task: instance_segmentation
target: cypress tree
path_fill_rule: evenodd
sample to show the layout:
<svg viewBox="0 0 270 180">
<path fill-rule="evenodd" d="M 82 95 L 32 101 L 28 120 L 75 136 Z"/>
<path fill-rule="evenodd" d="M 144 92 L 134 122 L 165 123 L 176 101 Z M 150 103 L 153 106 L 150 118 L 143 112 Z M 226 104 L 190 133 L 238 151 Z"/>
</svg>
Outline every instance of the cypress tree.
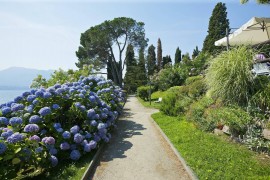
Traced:
<svg viewBox="0 0 270 180">
<path fill-rule="evenodd" d="M 148 49 L 147 62 L 147 70 L 148 76 L 153 75 L 156 69 L 156 60 L 155 47 L 152 45 L 150 45 Z"/>
<path fill-rule="evenodd" d="M 175 60 L 174 58 L 175 64 L 180 63 L 182 59 L 181 58 L 181 51 L 178 46 L 175 53 Z"/>
<path fill-rule="evenodd" d="M 125 85 L 125 89 L 129 92 L 127 93 L 134 93 L 136 91 L 137 87 L 136 74 L 137 68 L 137 64 L 136 60 L 134 56 L 134 49 L 132 45 L 130 43 L 127 47 L 126 54 L 126 72 L 124 80 Z"/>
<path fill-rule="evenodd" d="M 200 52 L 198 48 L 198 46 L 195 46 L 197 47 L 193 50 L 192 59 L 193 59 L 198 56 Z"/>
<path fill-rule="evenodd" d="M 137 78 L 136 78 L 138 82 L 137 84 L 139 86 L 137 87 L 142 86 L 147 84 L 147 77 L 146 72 L 145 63 L 144 48 L 142 47 L 139 51 L 139 59 L 137 69 L 137 74 L 136 72 Z"/>
<path fill-rule="evenodd" d="M 203 45 L 202 51 L 205 52 L 207 52 L 213 55 L 214 55 L 224 50 L 224 47 L 218 47 L 214 45 L 215 41 L 216 41 L 226 36 L 226 28 L 230 29 L 229 28 L 229 20 L 227 19 L 227 15 L 226 8 L 227 10 L 225 3 L 218 2 L 212 12 L 212 14 L 210 18 L 208 29 L 208 34 L 205 39 Z"/>
<path fill-rule="evenodd" d="M 162 68 L 162 47 L 160 38 L 158 39 L 157 52 L 157 71 L 160 71 Z"/>
<path fill-rule="evenodd" d="M 171 57 L 168 55 L 164 57 L 163 58 L 163 69 L 165 66 L 166 65 L 168 64 L 168 65 L 172 63 Z"/>
</svg>

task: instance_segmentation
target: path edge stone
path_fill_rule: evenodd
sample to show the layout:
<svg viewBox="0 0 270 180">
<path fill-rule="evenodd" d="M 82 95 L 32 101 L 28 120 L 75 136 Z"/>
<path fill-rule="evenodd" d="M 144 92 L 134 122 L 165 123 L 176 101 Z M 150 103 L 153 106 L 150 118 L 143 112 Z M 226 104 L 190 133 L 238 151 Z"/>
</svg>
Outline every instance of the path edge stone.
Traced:
<svg viewBox="0 0 270 180">
<path fill-rule="evenodd" d="M 179 160 L 183 165 L 186 171 L 190 177 L 194 180 L 199 180 L 198 176 L 195 174 L 193 170 L 189 167 L 184 159 L 181 155 L 180 153 L 174 146 L 166 135 L 159 126 L 154 120 L 151 116 L 150 119 L 153 124 L 158 130 L 161 134 L 162 136 L 167 142 L 170 146 L 173 151 L 178 158 Z"/>
<path fill-rule="evenodd" d="M 95 166 L 99 160 L 99 158 L 101 154 L 102 151 L 104 150 L 106 143 L 102 143 L 97 151 L 94 156 L 92 160 L 91 160 L 89 165 L 88 166 L 88 167 L 84 173 L 81 179 L 82 180 L 89 180 L 90 175 L 91 177 L 91 172 L 93 172 L 93 171 L 95 167 Z"/>
</svg>

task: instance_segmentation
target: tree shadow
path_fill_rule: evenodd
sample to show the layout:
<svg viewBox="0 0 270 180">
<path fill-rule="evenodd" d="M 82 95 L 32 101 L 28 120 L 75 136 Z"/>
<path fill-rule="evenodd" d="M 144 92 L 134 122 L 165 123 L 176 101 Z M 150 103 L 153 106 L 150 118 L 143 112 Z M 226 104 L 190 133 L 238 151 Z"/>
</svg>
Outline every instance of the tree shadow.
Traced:
<svg viewBox="0 0 270 180">
<path fill-rule="evenodd" d="M 142 124 L 137 123 L 129 119 L 134 113 L 129 112 L 127 108 L 117 122 L 117 128 L 112 132 L 112 136 L 111 141 L 107 144 L 105 146 L 104 150 L 101 154 L 99 160 L 94 167 L 93 171 L 89 174 L 91 174 L 90 178 L 91 180 L 98 166 L 103 162 L 108 162 L 114 160 L 112 159 L 120 158 L 124 158 L 128 157 L 123 153 L 128 150 L 132 148 L 133 144 L 126 139 L 135 136 L 142 135 L 141 131 L 145 130 L 147 128 L 144 128 Z"/>
</svg>

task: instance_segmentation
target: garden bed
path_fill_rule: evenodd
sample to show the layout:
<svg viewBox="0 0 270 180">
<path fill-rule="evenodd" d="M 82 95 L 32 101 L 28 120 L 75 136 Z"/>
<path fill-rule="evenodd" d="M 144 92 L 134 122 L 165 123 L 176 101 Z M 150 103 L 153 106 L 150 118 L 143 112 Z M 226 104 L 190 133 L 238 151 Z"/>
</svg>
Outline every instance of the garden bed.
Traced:
<svg viewBox="0 0 270 180">
<path fill-rule="evenodd" d="M 198 175 L 199 179 L 239 179 L 245 179 L 249 178 L 254 179 L 262 179 L 270 177 L 270 168 L 269 170 L 270 161 L 269 157 L 264 155 L 260 155 L 254 152 L 250 151 L 245 147 L 239 144 L 230 141 L 230 139 L 225 136 L 218 136 L 198 130 L 192 123 L 185 120 L 185 117 L 173 117 L 167 116 L 161 113 L 157 113 L 152 115 L 153 118 L 157 123 L 186 161 L 187 163 L 194 171 Z"/>
</svg>

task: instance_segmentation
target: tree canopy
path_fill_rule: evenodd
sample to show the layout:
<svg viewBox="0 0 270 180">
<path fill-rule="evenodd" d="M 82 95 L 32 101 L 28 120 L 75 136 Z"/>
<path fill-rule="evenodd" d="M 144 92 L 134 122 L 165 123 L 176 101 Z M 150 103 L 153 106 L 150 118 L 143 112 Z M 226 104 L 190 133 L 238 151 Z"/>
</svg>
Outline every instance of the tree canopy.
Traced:
<svg viewBox="0 0 270 180">
<path fill-rule="evenodd" d="M 181 58 L 182 54 L 181 56 L 181 51 L 178 46 L 175 53 L 175 57 L 174 61 L 175 59 L 175 64 L 180 63 L 182 59 Z"/>
<path fill-rule="evenodd" d="M 270 5 L 270 0 L 257 0 L 255 1 L 259 4 L 266 4 Z M 240 0 L 240 3 L 243 4 L 247 3 L 249 0 Z"/>
<path fill-rule="evenodd" d="M 157 53 L 157 69 L 159 72 L 162 68 L 162 47 L 160 38 L 158 38 Z"/>
<path fill-rule="evenodd" d="M 213 55 L 222 51 L 223 47 L 218 47 L 214 45 L 215 41 L 216 41 L 226 36 L 226 28 L 230 29 L 229 28 L 229 20 L 227 19 L 227 15 L 226 8 L 227 10 L 225 3 L 218 2 L 212 12 L 212 14 L 210 18 L 208 29 L 208 34 L 205 39 L 203 45 L 202 51 L 205 52 L 207 52 Z"/>
<path fill-rule="evenodd" d="M 119 17 L 112 20 L 107 20 L 100 24 L 95 26 L 91 27 L 83 33 L 81 35 L 80 42 L 81 46 L 79 46 L 76 56 L 78 57 L 78 63 L 75 65 L 80 68 L 85 64 L 92 64 L 100 68 L 107 66 L 108 70 L 111 74 L 111 77 L 114 82 L 122 87 L 122 73 L 126 63 L 126 59 L 122 58 L 123 54 L 126 50 L 127 44 L 131 44 L 135 48 L 146 46 L 148 41 L 145 37 L 144 22 L 138 22 L 131 18 L 123 17 Z"/>
<path fill-rule="evenodd" d="M 148 49 L 147 62 L 147 70 L 148 76 L 153 75 L 155 71 L 157 66 L 156 67 L 156 63 L 157 65 L 156 60 L 155 47 L 152 45 L 150 45 Z"/>
</svg>

